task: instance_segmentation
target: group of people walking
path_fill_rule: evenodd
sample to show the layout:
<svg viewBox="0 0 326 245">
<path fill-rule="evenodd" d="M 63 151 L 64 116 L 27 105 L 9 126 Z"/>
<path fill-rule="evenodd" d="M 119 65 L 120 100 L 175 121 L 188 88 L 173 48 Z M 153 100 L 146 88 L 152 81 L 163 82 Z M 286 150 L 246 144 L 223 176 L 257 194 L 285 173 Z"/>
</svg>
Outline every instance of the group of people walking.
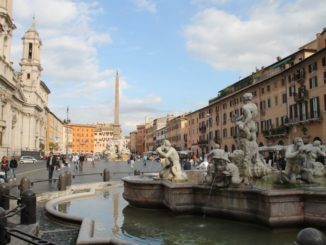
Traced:
<svg viewBox="0 0 326 245">
<path fill-rule="evenodd" d="M 7 156 L 3 156 L 1 162 L 1 170 L 4 174 L 4 181 L 6 181 L 7 182 L 9 178 L 9 173 L 11 174 L 11 178 L 14 180 L 16 180 L 16 170 L 18 166 L 18 164 L 17 160 L 15 156 L 12 156 L 10 160 L 9 159 Z"/>
</svg>

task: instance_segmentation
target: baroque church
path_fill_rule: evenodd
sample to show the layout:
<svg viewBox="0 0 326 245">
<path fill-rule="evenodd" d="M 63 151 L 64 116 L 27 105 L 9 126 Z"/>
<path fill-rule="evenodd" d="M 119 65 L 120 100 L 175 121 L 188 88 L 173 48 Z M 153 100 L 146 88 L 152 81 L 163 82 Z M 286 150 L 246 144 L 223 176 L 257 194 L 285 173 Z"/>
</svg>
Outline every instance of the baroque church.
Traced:
<svg viewBox="0 0 326 245">
<path fill-rule="evenodd" d="M 39 34 L 36 29 L 34 18 L 31 27 L 27 30 L 22 38 L 22 57 L 20 63 L 20 70 L 15 72 L 11 58 L 11 45 L 13 32 L 16 27 L 13 21 L 12 0 L 0 0 L 0 157 L 7 155 L 20 155 L 27 152 L 36 154 L 44 150 L 46 137 L 47 115 L 49 113 L 48 104 L 49 89 L 41 79 L 42 66 L 41 65 L 40 55 L 42 43 Z"/>
</svg>

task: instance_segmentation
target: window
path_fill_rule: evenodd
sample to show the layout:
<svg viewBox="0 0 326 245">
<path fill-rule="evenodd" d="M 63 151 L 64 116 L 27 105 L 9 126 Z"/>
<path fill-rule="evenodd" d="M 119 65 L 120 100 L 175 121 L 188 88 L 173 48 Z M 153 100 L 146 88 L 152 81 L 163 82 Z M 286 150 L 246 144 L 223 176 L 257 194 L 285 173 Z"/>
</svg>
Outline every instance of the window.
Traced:
<svg viewBox="0 0 326 245">
<path fill-rule="evenodd" d="M 309 79 L 310 89 L 314 88 L 318 86 L 317 76 L 315 76 Z"/>
<path fill-rule="evenodd" d="M 227 136 L 227 129 L 225 127 L 223 130 L 223 137 L 226 138 Z"/>
<path fill-rule="evenodd" d="M 308 66 L 308 69 L 309 73 L 310 73 L 317 70 L 317 62 L 315 62 L 311 64 Z"/>
<path fill-rule="evenodd" d="M 315 97 L 310 99 L 310 114 L 311 118 L 319 118 L 320 114 L 319 103 L 319 97 Z"/>
<path fill-rule="evenodd" d="M 297 118 L 297 106 L 295 103 L 294 105 L 290 105 L 290 119 L 294 120 L 295 119 Z"/>
<path fill-rule="evenodd" d="M 283 94 L 282 95 L 282 102 L 283 104 L 287 103 L 287 94 L 285 93 Z"/>
<path fill-rule="evenodd" d="M 31 43 L 29 43 L 28 54 L 28 59 L 32 59 L 32 54 L 33 50 L 32 52 L 33 48 L 33 44 Z"/>
<path fill-rule="evenodd" d="M 282 86 L 285 86 L 285 80 L 286 79 L 282 78 L 281 83 Z"/>
<path fill-rule="evenodd" d="M 276 127 L 279 127 L 279 119 L 280 118 L 276 117 Z"/>
<path fill-rule="evenodd" d="M 324 96 L 324 109 L 326 112 L 326 93 Z"/>
<path fill-rule="evenodd" d="M 275 99 L 275 106 L 279 105 L 278 104 L 278 96 L 276 94 Z"/>
<path fill-rule="evenodd" d="M 300 105 L 300 121 L 304 121 L 307 120 L 307 113 L 308 103 L 306 102 L 302 102 Z"/>
<path fill-rule="evenodd" d="M 324 84 L 326 84 L 326 72 L 324 72 Z"/>
<path fill-rule="evenodd" d="M 322 66 L 326 66 L 326 57 L 323 57 L 322 60 Z"/>
<path fill-rule="evenodd" d="M 269 97 L 267 101 L 268 107 L 269 109 L 271 106 L 271 99 Z"/>
<path fill-rule="evenodd" d="M 264 94 L 264 87 L 262 87 L 261 90 L 261 94 Z"/>
<path fill-rule="evenodd" d="M 290 86 L 289 89 L 289 96 L 291 96 L 295 94 L 296 92 L 296 87 L 294 86 Z"/>
<path fill-rule="evenodd" d="M 267 85 L 267 92 L 270 92 L 270 85 Z"/>
<path fill-rule="evenodd" d="M 30 79 L 30 73 L 27 73 L 27 79 Z"/>
<path fill-rule="evenodd" d="M 225 125 L 227 120 L 227 114 L 225 113 L 223 113 L 223 125 Z"/>
</svg>

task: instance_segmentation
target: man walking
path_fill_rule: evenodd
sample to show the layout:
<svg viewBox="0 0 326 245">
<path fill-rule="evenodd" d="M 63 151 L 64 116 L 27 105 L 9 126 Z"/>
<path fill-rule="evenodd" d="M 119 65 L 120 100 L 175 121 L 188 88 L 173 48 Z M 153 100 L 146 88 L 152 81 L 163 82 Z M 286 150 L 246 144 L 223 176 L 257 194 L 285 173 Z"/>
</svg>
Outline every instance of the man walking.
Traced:
<svg viewBox="0 0 326 245">
<path fill-rule="evenodd" d="M 57 160 L 56 156 L 53 155 L 53 152 L 50 152 L 50 154 L 47 160 L 47 166 L 48 172 L 49 182 L 52 183 L 53 172 L 55 167 L 57 164 Z"/>
</svg>

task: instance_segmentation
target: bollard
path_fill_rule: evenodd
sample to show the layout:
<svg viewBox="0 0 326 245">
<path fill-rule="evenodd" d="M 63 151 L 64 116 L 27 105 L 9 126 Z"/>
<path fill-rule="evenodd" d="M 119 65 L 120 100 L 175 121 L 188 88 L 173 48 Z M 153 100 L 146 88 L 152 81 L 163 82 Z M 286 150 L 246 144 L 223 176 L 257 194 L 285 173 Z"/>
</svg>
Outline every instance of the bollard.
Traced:
<svg viewBox="0 0 326 245">
<path fill-rule="evenodd" d="M 67 186 L 67 177 L 66 173 L 62 173 L 59 175 L 58 186 L 58 190 L 61 191 L 65 191 Z"/>
<path fill-rule="evenodd" d="M 2 184 L 0 184 L 0 207 L 1 207 L 6 210 L 8 210 L 10 205 L 9 206 L 10 200 L 9 196 L 10 192 L 10 189 L 8 185 L 4 183 Z"/>
<path fill-rule="evenodd" d="M 72 176 L 70 171 L 66 171 L 67 183 L 66 184 L 67 186 L 71 186 L 72 180 Z"/>
<path fill-rule="evenodd" d="M 26 177 L 23 177 L 21 180 L 19 187 L 18 187 L 20 191 L 20 195 L 22 195 L 22 193 L 31 188 L 32 184 L 30 180 Z"/>
<path fill-rule="evenodd" d="M 103 171 L 103 181 L 105 182 L 110 181 L 110 171 L 109 170 L 105 168 Z"/>
<path fill-rule="evenodd" d="M 21 202 L 23 207 L 24 207 L 21 211 L 21 224 L 32 224 L 36 223 L 36 196 L 34 192 L 30 189 L 25 191 L 24 191 L 21 196 Z"/>
<path fill-rule="evenodd" d="M 6 230 L 7 226 L 7 224 L 6 211 L 2 208 L 0 206 L 0 245 L 8 244 L 10 241 L 10 237 Z"/>
</svg>

